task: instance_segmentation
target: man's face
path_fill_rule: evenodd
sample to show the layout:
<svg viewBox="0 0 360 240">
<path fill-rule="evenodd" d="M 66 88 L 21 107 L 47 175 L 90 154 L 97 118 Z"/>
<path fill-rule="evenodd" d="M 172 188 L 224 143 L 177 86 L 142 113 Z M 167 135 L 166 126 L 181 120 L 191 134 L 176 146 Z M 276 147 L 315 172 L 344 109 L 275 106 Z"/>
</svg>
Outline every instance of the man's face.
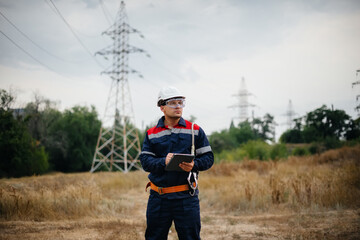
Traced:
<svg viewBox="0 0 360 240">
<path fill-rule="evenodd" d="M 174 118 L 180 118 L 182 115 L 184 104 L 184 99 L 173 99 L 175 100 L 171 100 L 167 101 L 166 105 L 160 107 L 162 112 L 164 113 L 165 117 Z"/>
</svg>

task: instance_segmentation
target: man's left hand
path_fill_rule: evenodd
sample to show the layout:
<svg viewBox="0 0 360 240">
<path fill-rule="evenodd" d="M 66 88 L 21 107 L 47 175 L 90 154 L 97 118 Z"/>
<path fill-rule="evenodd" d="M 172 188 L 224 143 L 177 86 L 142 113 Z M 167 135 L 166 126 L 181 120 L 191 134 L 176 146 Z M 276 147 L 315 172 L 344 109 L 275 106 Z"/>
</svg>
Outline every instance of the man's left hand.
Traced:
<svg viewBox="0 0 360 240">
<path fill-rule="evenodd" d="M 194 159 L 193 161 L 189 163 L 187 162 L 183 162 L 179 164 L 179 167 L 184 170 L 184 171 L 189 172 L 191 171 L 194 165 Z"/>
</svg>

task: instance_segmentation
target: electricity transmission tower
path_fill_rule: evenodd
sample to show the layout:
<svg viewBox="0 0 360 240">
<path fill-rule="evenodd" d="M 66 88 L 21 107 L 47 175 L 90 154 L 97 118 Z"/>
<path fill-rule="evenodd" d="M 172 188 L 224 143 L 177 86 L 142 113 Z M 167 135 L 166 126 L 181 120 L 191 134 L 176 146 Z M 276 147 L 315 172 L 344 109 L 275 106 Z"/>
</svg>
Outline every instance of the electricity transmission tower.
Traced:
<svg viewBox="0 0 360 240">
<path fill-rule="evenodd" d="M 113 25 L 107 30 L 103 34 L 109 35 L 113 41 L 113 44 L 96 53 L 105 56 L 112 55 L 112 66 L 102 73 L 108 74 L 112 80 L 104 115 L 103 120 L 98 139 L 90 172 L 93 172 L 103 164 L 110 172 L 114 167 L 125 173 L 134 168 L 141 169 L 139 161 L 139 156 L 141 151 L 139 138 L 135 123 L 128 81 L 128 73 L 136 73 L 138 72 L 128 67 L 128 54 L 135 52 L 144 52 L 144 50 L 129 45 L 129 33 L 138 33 L 143 37 L 137 30 L 131 27 L 128 23 L 127 15 L 125 9 L 125 4 L 121 0 L 120 9 Z"/>
<path fill-rule="evenodd" d="M 292 101 L 290 99 L 289 101 L 288 108 L 285 114 L 285 115 L 287 118 L 287 123 L 286 121 L 287 129 L 291 129 L 293 126 L 293 121 L 296 114 L 293 109 Z"/>
<path fill-rule="evenodd" d="M 360 104 L 359 103 L 355 108 L 355 109 L 358 113 L 359 117 L 360 115 Z M 360 84 L 360 80 L 358 80 L 352 83 L 352 87 L 353 87 L 358 84 Z M 357 95 L 356 96 L 356 102 L 358 103 L 359 97 L 360 99 L 360 94 L 359 94 Z M 359 69 L 357 70 L 356 71 L 356 76 L 357 78 L 360 72 L 360 69 Z"/>
<path fill-rule="evenodd" d="M 237 98 L 238 102 L 238 103 L 231 106 L 229 107 L 238 109 L 238 116 L 234 118 L 237 119 L 241 122 L 248 120 L 249 116 L 248 111 L 250 107 L 255 107 L 256 105 L 250 103 L 249 104 L 248 97 L 252 95 L 247 89 L 245 84 L 245 80 L 244 77 L 242 77 L 241 82 L 241 87 L 238 93 L 233 95 L 234 96 Z"/>
</svg>

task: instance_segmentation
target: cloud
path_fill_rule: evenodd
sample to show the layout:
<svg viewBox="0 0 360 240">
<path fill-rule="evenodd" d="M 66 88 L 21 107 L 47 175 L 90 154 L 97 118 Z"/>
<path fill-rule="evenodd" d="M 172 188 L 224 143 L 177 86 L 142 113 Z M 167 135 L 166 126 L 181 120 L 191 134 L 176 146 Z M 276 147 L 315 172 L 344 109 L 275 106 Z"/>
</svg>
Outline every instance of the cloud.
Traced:
<svg viewBox="0 0 360 240">
<path fill-rule="evenodd" d="M 355 81 L 355 70 L 359 69 L 360 15 L 360 3 L 356 1 L 241 1 L 191 0 L 177 1 L 155 0 L 143 1 L 125 1 L 130 24 L 145 35 L 145 40 L 133 33 L 130 37 L 130 44 L 144 49 L 153 57 L 147 58 L 141 54 L 130 54 L 130 67 L 139 71 L 145 78 L 129 74 L 129 82 L 137 126 L 146 125 L 161 115 L 155 104 L 158 91 L 164 85 L 174 85 L 186 92 L 188 102 L 183 116 L 197 116 L 197 121 L 208 133 L 228 127 L 232 118 L 237 116 L 236 110 L 227 108 L 237 102 L 233 95 L 239 91 L 242 76 L 246 78 L 247 89 L 255 95 L 248 100 L 257 105 L 254 109 L 255 116 L 262 116 L 266 113 L 272 114 L 279 123 L 286 121 L 284 114 L 290 98 L 296 112 L 302 115 L 324 104 L 333 104 L 354 116 L 355 99 L 351 87 L 351 82 Z M 35 4 L 22 0 L 10 3 L 0 0 L 0 8 L 11 20 L 34 40 L 63 60 L 55 59 L 38 49 L 21 36 L 7 22 L 1 21 L 1 29 L 32 54 L 54 68 L 54 73 L 35 63 L 6 39 L 0 36 L 0 88 L 7 88 L 11 85 L 20 87 L 29 99 L 32 91 L 37 89 L 48 98 L 61 101 L 64 108 L 80 103 L 95 104 L 100 114 L 103 114 L 111 80 L 108 76 L 99 74 L 103 69 L 97 62 L 106 67 L 113 63 L 98 56 L 92 58 L 82 47 L 53 9 L 44 1 Z M 86 46 L 94 53 L 112 44 L 112 39 L 100 34 L 110 26 L 106 18 L 112 18 L 118 10 L 120 2 L 115 0 L 101 1 L 90 0 L 86 1 L 58 1 L 54 2 Z M 103 15 L 108 10 L 108 16 Z"/>
</svg>

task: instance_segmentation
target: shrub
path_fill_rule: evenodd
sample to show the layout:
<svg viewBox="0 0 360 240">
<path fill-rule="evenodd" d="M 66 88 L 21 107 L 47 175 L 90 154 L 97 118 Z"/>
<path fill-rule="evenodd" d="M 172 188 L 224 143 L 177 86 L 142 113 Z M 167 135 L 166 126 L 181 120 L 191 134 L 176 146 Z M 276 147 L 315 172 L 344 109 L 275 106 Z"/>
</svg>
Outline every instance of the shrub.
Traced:
<svg viewBox="0 0 360 240">
<path fill-rule="evenodd" d="M 235 149 L 229 150 L 224 150 L 221 152 L 217 154 L 215 152 L 215 161 L 216 163 L 223 162 L 235 162 L 247 159 L 267 160 L 270 158 L 271 146 L 266 143 L 266 142 L 259 140 L 255 141 L 249 141 Z M 282 157 L 283 156 L 287 154 L 283 153 L 287 151 L 285 146 L 283 147 L 278 147 L 282 150 L 274 150 L 273 154 L 277 154 L 276 156 Z"/>
<path fill-rule="evenodd" d="M 341 147 L 341 143 L 337 138 L 333 137 L 326 137 L 324 141 L 324 145 L 327 150 L 329 149 L 333 149 Z"/>
<path fill-rule="evenodd" d="M 321 152 L 321 148 L 322 148 L 320 143 L 313 143 L 309 146 L 308 150 L 310 154 L 317 154 Z"/>
<path fill-rule="evenodd" d="M 250 141 L 243 145 L 242 148 L 246 152 L 249 159 L 252 159 L 265 160 L 269 159 L 270 153 L 270 147 L 266 142 L 259 140 L 255 141 Z"/>
<path fill-rule="evenodd" d="M 273 160 L 277 160 L 283 158 L 287 158 L 289 154 L 285 144 L 277 144 L 273 146 L 272 147 L 270 151 L 270 158 Z"/>
<path fill-rule="evenodd" d="M 292 151 L 292 153 L 293 155 L 298 156 L 302 156 L 309 155 L 309 150 L 308 152 L 307 148 L 303 147 L 298 147 L 296 148 Z"/>
<path fill-rule="evenodd" d="M 244 149 L 240 148 L 235 148 L 237 149 L 229 150 L 224 150 L 217 154 L 215 152 L 215 163 L 226 162 L 237 162 L 242 160 L 248 156 L 247 152 Z"/>
</svg>

